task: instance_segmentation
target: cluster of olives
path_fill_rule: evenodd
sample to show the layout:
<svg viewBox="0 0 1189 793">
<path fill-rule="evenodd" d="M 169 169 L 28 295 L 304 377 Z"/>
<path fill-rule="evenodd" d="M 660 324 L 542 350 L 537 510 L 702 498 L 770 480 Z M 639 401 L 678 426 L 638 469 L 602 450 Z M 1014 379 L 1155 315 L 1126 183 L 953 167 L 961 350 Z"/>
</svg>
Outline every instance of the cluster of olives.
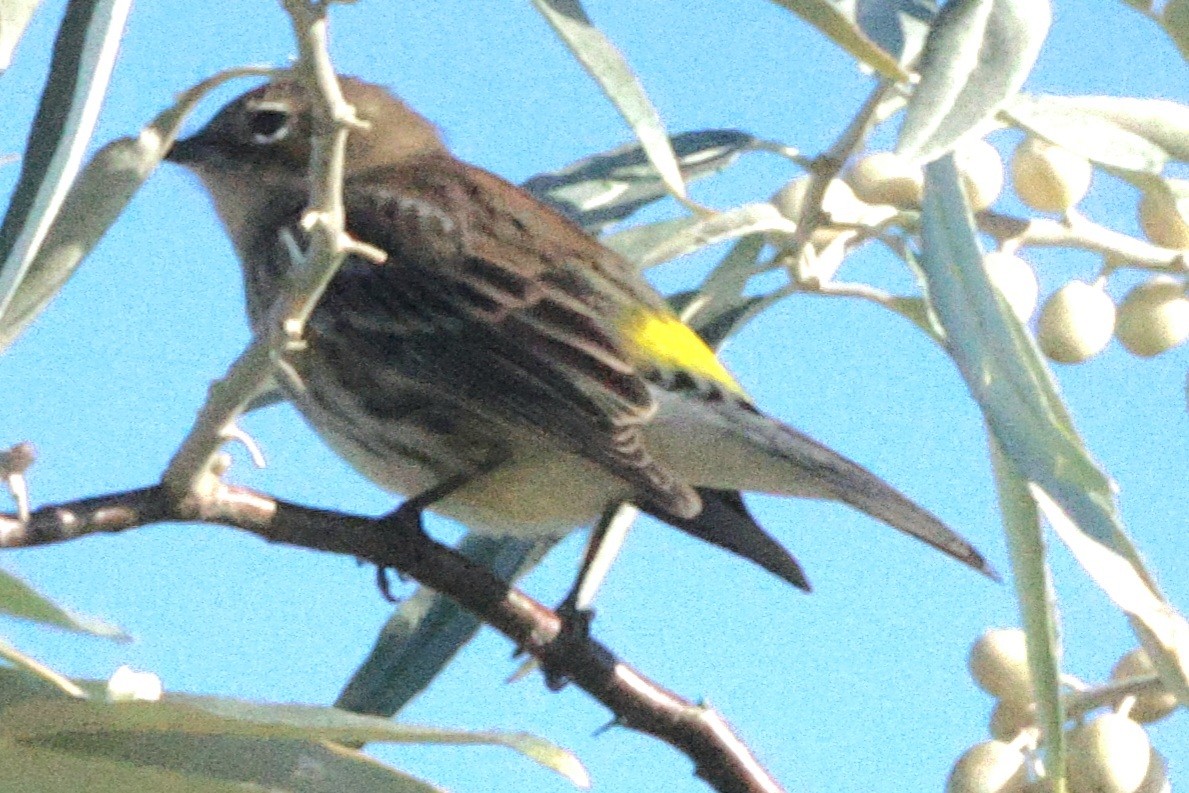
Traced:
<svg viewBox="0 0 1189 793">
<path fill-rule="evenodd" d="M 972 746 L 956 762 L 947 781 L 947 793 L 1024 793 L 1047 790 L 1043 768 L 1037 760 L 1040 737 L 1027 658 L 1024 631 L 1017 629 L 992 629 L 976 640 L 969 657 L 969 670 L 978 686 L 997 699 L 989 724 L 990 740 Z M 1149 682 L 1139 694 L 1121 696 L 1112 709 L 1092 716 L 1086 713 L 1077 713 L 1077 723 L 1067 731 L 1067 777 L 1069 793 L 1171 793 L 1165 759 L 1152 747 L 1143 725 L 1167 717 L 1177 706 L 1176 698 L 1153 681 L 1154 671 L 1146 652 L 1139 648 L 1122 657 L 1111 672 L 1112 684 L 1141 679 Z"/>
<path fill-rule="evenodd" d="M 1189 341 L 1189 300 L 1184 279 L 1161 274 L 1133 288 L 1117 307 L 1105 290 L 1104 278 L 1092 284 L 1075 279 L 1053 293 L 1045 302 L 1036 321 L 1036 335 L 1041 351 L 1052 361 L 1077 364 L 1099 354 L 1115 336 L 1129 352 L 1142 357 L 1155 356 Z M 1011 164 L 1012 185 L 1024 204 L 1042 213 L 1066 213 L 1088 193 L 1094 167 L 1083 156 L 1035 137 L 1027 137 L 1014 151 Z M 923 179 L 921 169 L 886 151 L 863 156 L 845 175 L 856 202 L 910 209 L 921 205 Z M 1012 251 L 994 251 L 983 260 L 989 277 L 1022 323 L 1030 322 L 1038 304 L 1039 288 L 1033 266 Z M 1004 165 L 995 148 L 980 139 L 959 149 L 954 155 L 973 209 L 977 212 L 987 209 L 998 199 L 1004 184 Z M 1173 195 L 1164 189 L 1147 190 L 1138 204 L 1140 226 L 1150 241 L 1165 248 L 1189 249 L 1189 224 Z"/>
</svg>

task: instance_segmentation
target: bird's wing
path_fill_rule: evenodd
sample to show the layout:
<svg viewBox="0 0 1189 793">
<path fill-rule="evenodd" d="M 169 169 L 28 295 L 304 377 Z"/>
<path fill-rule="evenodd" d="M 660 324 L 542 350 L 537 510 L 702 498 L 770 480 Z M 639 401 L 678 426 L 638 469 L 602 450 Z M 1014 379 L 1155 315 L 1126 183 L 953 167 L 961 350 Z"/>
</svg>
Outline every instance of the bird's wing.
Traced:
<svg viewBox="0 0 1189 793">
<path fill-rule="evenodd" d="M 379 265 L 351 258 L 329 288 L 318 311 L 386 353 L 405 378 L 432 386 L 467 411 L 531 430 L 601 465 L 636 489 L 640 506 L 691 518 L 701 506 L 694 489 L 655 461 L 642 444 L 640 429 L 656 409 L 641 362 L 648 354 L 633 340 L 643 337 L 645 345 L 665 342 L 655 337 L 676 322 L 662 300 L 625 261 L 522 191 L 494 176 L 441 156 L 430 161 L 367 173 L 348 180 L 344 190 L 349 234 L 386 252 L 389 260 Z M 709 350 L 698 366 L 718 365 Z"/>
</svg>

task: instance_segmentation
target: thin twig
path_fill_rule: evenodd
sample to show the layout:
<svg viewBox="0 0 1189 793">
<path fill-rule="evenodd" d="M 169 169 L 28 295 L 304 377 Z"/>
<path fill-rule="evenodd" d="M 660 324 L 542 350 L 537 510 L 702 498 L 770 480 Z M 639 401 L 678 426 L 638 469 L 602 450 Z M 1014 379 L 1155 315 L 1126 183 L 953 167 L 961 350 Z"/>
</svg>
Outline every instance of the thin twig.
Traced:
<svg viewBox="0 0 1189 793">
<path fill-rule="evenodd" d="M 197 489 L 207 489 L 217 484 L 217 478 L 210 476 L 210 466 L 216 454 L 226 441 L 225 428 L 233 425 L 243 412 L 244 407 L 271 383 L 272 351 L 270 343 L 263 339 L 254 339 L 234 363 L 224 377 L 210 385 L 207 399 L 197 416 L 193 427 L 170 461 L 162 477 L 162 483 L 179 499 Z"/>
<path fill-rule="evenodd" d="M 1044 218 L 1021 218 L 984 210 L 975 217 L 979 228 L 993 237 L 1001 244 L 1007 243 L 1017 247 L 1057 247 L 1078 248 L 1096 252 L 1116 260 L 1116 267 L 1132 267 L 1183 275 L 1189 272 L 1189 257 L 1185 251 L 1164 248 L 1110 229 L 1094 222 L 1079 213 L 1070 212 L 1064 221 Z"/>
<path fill-rule="evenodd" d="M 327 49 L 326 4 L 309 0 L 282 0 L 292 22 L 301 55 L 293 71 L 302 80 L 313 101 L 314 128 L 311 140 L 310 203 L 304 221 L 310 242 L 294 268 L 294 275 L 272 309 L 267 338 L 256 338 L 234 364 L 226 377 L 212 386 L 211 393 L 191 431 L 171 461 L 162 479 L 175 498 L 183 498 L 195 489 L 213 487 L 210 468 L 215 455 L 227 438 L 226 429 L 236 421 L 250 401 L 269 386 L 275 372 L 283 377 L 294 371 L 288 357 L 300 353 L 305 324 L 329 282 L 349 252 L 374 256 L 373 250 L 357 250 L 346 236 L 342 191 L 346 140 L 350 127 L 358 124 L 351 106 L 344 101 Z"/>
<path fill-rule="evenodd" d="M 888 81 L 881 81 L 866 100 L 858 113 L 830 148 L 814 159 L 810 169 L 811 179 L 805 194 L 792 239 L 784 248 L 783 257 L 792 264 L 791 271 L 795 279 L 801 275 L 797 270 L 803 251 L 816 229 L 828 220 L 822 207 L 823 200 L 831 182 L 838 176 L 848 160 L 861 146 L 875 123 L 875 114 L 891 85 Z"/>
</svg>

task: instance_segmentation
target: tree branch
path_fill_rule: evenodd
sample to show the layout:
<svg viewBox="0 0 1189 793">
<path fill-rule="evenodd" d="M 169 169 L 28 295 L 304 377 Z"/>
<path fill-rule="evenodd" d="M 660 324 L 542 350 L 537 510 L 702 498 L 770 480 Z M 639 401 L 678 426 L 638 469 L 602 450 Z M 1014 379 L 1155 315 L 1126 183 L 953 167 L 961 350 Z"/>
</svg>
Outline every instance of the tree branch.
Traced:
<svg viewBox="0 0 1189 793">
<path fill-rule="evenodd" d="M 370 518 L 295 505 L 247 488 L 219 483 L 217 487 L 196 491 L 177 501 L 164 484 L 39 508 L 23 521 L 16 515 L 0 514 L 0 548 L 32 547 L 63 542 L 96 533 L 113 533 L 161 522 L 193 521 L 237 527 L 273 542 L 353 556 L 378 566 L 394 568 L 457 601 L 535 657 L 551 679 L 573 682 L 613 712 L 616 723 L 661 739 L 686 754 L 695 763 L 696 773 L 720 793 L 780 793 L 783 789 L 766 771 L 718 713 L 667 690 L 617 658 L 614 653 L 583 630 L 572 630 L 556 613 L 418 529 L 384 518 Z"/>
</svg>

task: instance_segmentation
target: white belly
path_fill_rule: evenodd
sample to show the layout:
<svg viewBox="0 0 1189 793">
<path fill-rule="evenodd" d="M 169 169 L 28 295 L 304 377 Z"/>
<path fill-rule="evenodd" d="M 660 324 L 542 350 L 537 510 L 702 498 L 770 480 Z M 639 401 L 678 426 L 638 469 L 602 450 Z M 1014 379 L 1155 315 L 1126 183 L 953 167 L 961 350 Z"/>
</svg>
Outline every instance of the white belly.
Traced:
<svg viewBox="0 0 1189 793">
<path fill-rule="evenodd" d="M 537 437 L 531 441 L 521 440 L 509 461 L 482 475 L 432 507 L 432 511 L 455 520 L 480 533 L 526 537 L 561 536 L 575 529 L 591 525 L 606 508 L 630 497 L 630 488 L 596 464 L 574 455 L 545 447 Z M 317 424 L 311 422 L 321 437 L 359 472 L 384 489 L 406 497 L 417 495 L 438 484 L 439 476 L 433 471 L 398 457 L 378 455 L 354 442 L 348 434 L 334 431 L 321 416 Z"/>
</svg>

